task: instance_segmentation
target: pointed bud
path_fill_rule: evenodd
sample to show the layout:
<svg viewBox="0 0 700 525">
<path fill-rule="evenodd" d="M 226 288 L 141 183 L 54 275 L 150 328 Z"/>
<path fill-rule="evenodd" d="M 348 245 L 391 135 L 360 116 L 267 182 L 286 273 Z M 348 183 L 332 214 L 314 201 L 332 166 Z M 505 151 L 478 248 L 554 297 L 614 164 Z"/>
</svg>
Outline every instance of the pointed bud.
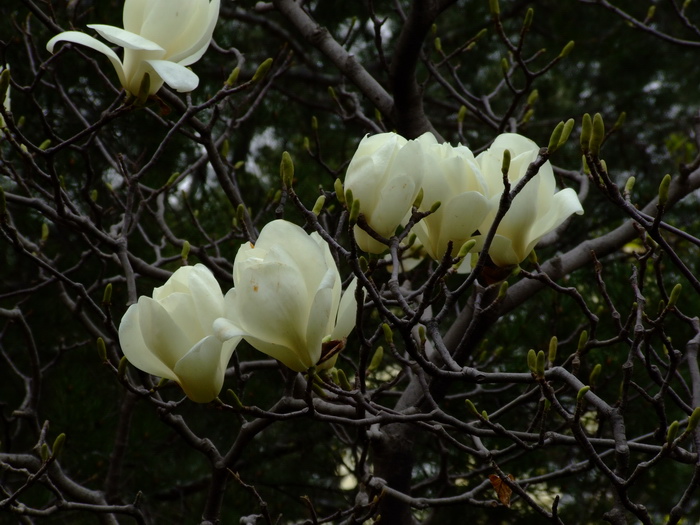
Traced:
<svg viewBox="0 0 700 525">
<path fill-rule="evenodd" d="M 595 387 L 599 376 L 602 369 L 602 365 L 599 363 L 594 366 L 589 376 L 589 384 L 593 387 Z"/>
<path fill-rule="evenodd" d="M 350 383 L 345 373 L 342 369 L 337 369 L 337 374 L 338 384 L 343 390 L 348 391 L 354 390 Z"/>
<path fill-rule="evenodd" d="M 547 147 L 549 153 L 553 153 L 557 149 L 561 139 L 563 130 L 565 125 L 563 121 L 558 123 L 550 136 L 549 143 Z"/>
<path fill-rule="evenodd" d="M 43 462 L 45 463 L 49 459 L 50 455 L 49 447 L 46 443 L 42 443 L 41 447 L 40 448 L 40 456 Z"/>
<path fill-rule="evenodd" d="M 349 215 L 349 220 L 350 224 L 356 224 L 358 218 L 360 213 L 360 201 L 358 200 L 353 200 Z"/>
<path fill-rule="evenodd" d="M 39 149 L 43 151 L 44 151 L 49 148 L 52 142 L 51 139 L 46 139 L 39 145 Z"/>
<path fill-rule="evenodd" d="M 436 212 L 440 207 L 442 202 L 438 201 L 431 206 L 430 210 L 429 210 L 431 214 Z"/>
<path fill-rule="evenodd" d="M 260 64 L 254 75 L 251 80 L 251 83 L 256 83 L 263 79 L 267 74 L 271 67 L 273 63 L 273 58 L 268 58 Z"/>
<path fill-rule="evenodd" d="M 312 130 L 317 131 L 318 129 L 318 120 L 316 116 L 312 116 L 311 121 L 311 126 Z"/>
<path fill-rule="evenodd" d="M 244 408 L 244 406 L 235 392 L 231 389 L 227 389 L 227 393 L 233 404 L 233 407 L 240 410 Z"/>
<path fill-rule="evenodd" d="M 589 150 L 589 146 L 592 133 L 592 121 L 589 113 L 584 113 L 582 121 L 582 127 L 581 131 L 580 140 L 581 149 L 583 153 L 587 153 Z"/>
<path fill-rule="evenodd" d="M 632 191 L 634 187 L 636 180 L 637 179 L 633 176 L 632 176 L 627 179 L 625 186 L 624 191 L 626 194 L 630 194 Z"/>
<path fill-rule="evenodd" d="M 569 119 L 564 123 L 564 127 L 562 131 L 561 137 L 557 146 L 557 149 L 563 146 L 568 140 L 575 123 L 574 119 Z"/>
<path fill-rule="evenodd" d="M 421 187 L 413 203 L 413 207 L 418 208 L 419 208 L 422 202 L 424 194 L 424 191 L 422 187 Z"/>
<path fill-rule="evenodd" d="M 696 407 L 693 411 L 691 415 L 688 420 L 686 432 L 693 432 L 697 427 L 700 422 L 700 407 Z"/>
<path fill-rule="evenodd" d="M 578 352 L 582 351 L 585 347 L 588 341 L 588 334 L 586 330 L 583 330 L 580 335 L 579 341 L 578 343 L 577 352 Z"/>
<path fill-rule="evenodd" d="M 503 74 L 507 77 L 510 67 L 507 58 L 503 57 L 501 60 L 501 67 Z"/>
<path fill-rule="evenodd" d="M 346 204 L 346 207 L 351 208 L 354 199 L 353 198 L 353 193 L 351 189 L 348 189 L 345 191 L 344 200 Z"/>
<path fill-rule="evenodd" d="M 41 242 L 44 243 L 48 240 L 49 234 L 49 229 L 48 224 L 44 222 L 41 226 Z"/>
<path fill-rule="evenodd" d="M 539 93 L 537 89 L 534 89 L 529 95 L 527 99 L 527 105 L 531 106 L 535 104 L 537 101 L 539 97 Z"/>
<path fill-rule="evenodd" d="M 673 421 L 669 426 L 667 432 L 666 441 L 670 446 L 678 435 L 679 427 L 679 422 L 677 421 Z"/>
<path fill-rule="evenodd" d="M 433 23 L 430 30 L 431 35 L 436 35 L 437 31 L 437 24 L 435 23 Z"/>
<path fill-rule="evenodd" d="M 117 372 L 117 376 L 120 380 L 124 378 L 125 377 L 128 361 L 126 357 L 122 357 L 119 363 Z"/>
<path fill-rule="evenodd" d="M 498 0 L 489 0 L 489 6 L 491 14 L 496 17 L 500 15 L 500 8 Z"/>
<path fill-rule="evenodd" d="M 112 283 L 108 283 L 105 287 L 103 294 L 102 304 L 107 306 L 111 305 L 112 291 L 113 288 Z"/>
<path fill-rule="evenodd" d="M 480 417 L 480 415 L 472 401 L 468 399 L 465 399 L 465 404 L 469 412 L 470 412 L 477 417 Z"/>
<path fill-rule="evenodd" d="M 338 178 L 337 178 L 334 183 L 334 188 L 336 195 L 336 197 L 339 203 L 344 204 L 345 202 L 345 198 L 342 181 Z"/>
<path fill-rule="evenodd" d="M 572 40 L 566 44 L 562 50 L 559 55 L 559 59 L 564 58 L 570 54 L 573 49 L 576 43 Z"/>
<path fill-rule="evenodd" d="M 457 115 L 457 119 L 458 123 L 463 123 L 467 114 L 467 110 L 466 106 L 462 105 L 459 110 Z"/>
<path fill-rule="evenodd" d="M 657 7 L 653 4 L 649 6 L 646 16 L 643 23 L 647 24 L 651 21 L 654 16 L 656 8 Z"/>
<path fill-rule="evenodd" d="M 671 292 L 669 298 L 668 307 L 671 308 L 675 307 L 679 297 L 682 290 L 682 285 L 679 283 L 674 286 L 674 287 Z"/>
<path fill-rule="evenodd" d="M 235 85 L 238 79 L 240 72 L 240 67 L 236 66 L 231 72 L 229 76 L 225 82 L 226 87 L 231 87 Z"/>
<path fill-rule="evenodd" d="M 374 112 L 375 120 L 379 121 L 377 122 L 381 122 L 383 121 L 383 117 L 381 111 L 377 108 L 375 108 Z"/>
<path fill-rule="evenodd" d="M 442 51 L 441 39 L 439 37 L 435 37 L 433 42 L 435 50 L 441 53 Z"/>
<path fill-rule="evenodd" d="M 328 92 L 330 96 L 333 100 L 337 100 L 337 96 L 333 87 L 331 86 L 328 87 Z"/>
<path fill-rule="evenodd" d="M 527 357 L 527 364 L 530 371 L 534 374 L 536 374 L 537 368 L 537 354 L 534 349 L 530 349 L 528 352 Z"/>
<path fill-rule="evenodd" d="M 104 338 L 98 337 L 97 342 L 97 349 L 98 355 L 103 363 L 107 362 L 107 356 L 106 345 L 103 339 Z"/>
<path fill-rule="evenodd" d="M 489 417 L 487 412 L 486 410 L 482 410 L 481 416 L 485 421 L 489 421 Z"/>
<path fill-rule="evenodd" d="M 497 298 L 498 301 L 502 301 L 506 296 L 508 289 L 509 286 L 507 281 L 503 281 L 500 286 L 499 289 L 498 293 Z"/>
<path fill-rule="evenodd" d="M 174 172 L 169 178 L 167 182 L 166 181 L 166 186 L 170 186 L 175 183 L 175 181 L 179 178 L 180 174 L 179 172 Z"/>
<path fill-rule="evenodd" d="M 549 346 L 548 359 L 549 363 L 552 364 L 555 362 L 557 354 L 558 346 L 558 340 L 556 336 L 553 336 L 550 340 Z"/>
<path fill-rule="evenodd" d="M 541 378 L 544 377 L 545 367 L 545 355 L 544 351 L 541 350 L 537 353 L 536 360 L 537 376 Z"/>
<path fill-rule="evenodd" d="M 326 197 L 324 196 L 326 195 L 320 195 L 317 199 L 312 210 L 312 214 L 313 213 L 317 216 L 320 214 L 324 206 Z"/>
<path fill-rule="evenodd" d="M 52 456 L 55 457 L 59 456 L 64 446 L 66 437 L 65 433 L 61 433 L 55 438 L 52 448 Z"/>
<path fill-rule="evenodd" d="M 662 180 L 659 189 L 659 206 L 665 206 L 668 201 L 668 197 L 669 189 L 671 181 L 671 174 L 666 174 Z"/>
<path fill-rule="evenodd" d="M 294 165 L 292 159 L 290 155 L 287 151 L 283 151 L 282 158 L 280 166 L 280 172 L 283 184 L 287 188 L 291 188 L 293 183 L 294 175 Z"/>
<path fill-rule="evenodd" d="M 383 322 L 382 327 L 384 333 L 384 337 L 385 339 L 388 344 L 392 344 L 393 342 L 393 333 L 389 324 Z"/>
<path fill-rule="evenodd" d="M 626 112 L 622 111 L 620 114 L 612 129 L 616 130 L 622 127 L 626 120 Z"/>
<path fill-rule="evenodd" d="M 368 371 L 372 371 L 378 369 L 381 365 L 383 358 L 384 351 L 382 346 L 379 346 L 375 351 L 373 355 L 370 363 L 368 367 Z"/>
<path fill-rule="evenodd" d="M 186 263 L 188 259 L 188 257 L 191 247 L 189 241 L 185 240 L 182 247 L 181 254 L 181 258 L 184 263 Z"/>
<path fill-rule="evenodd" d="M 511 160 L 511 154 L 510 150 L 506 149 L 505 149 L 503 153 L 503 158 L 502 162 L 501 171 L 505 177 L 508 174 L 510 166 Z"/>
<path fill-rule="evenodd" d="M 473 249 L 476 244 L 477 241 L 474 239 L 470 239 L 463 244 L 460 249 L 457 256 L 460 260 L 466 257 L 469 252 Z"/>
<path fill-rule="evenodd" d="M 589 392 L 590 388 L 590 386 L 586 385 L 579 390 L 577 394 L 577 404 L 580 404 L 583 400 L 584 396 Z"/>
<path fill-rule="evenodd" d="M 593 118 L 592 127 L 589 145 L 589 150 L 593 156 L 598 156 L 600 152 L 600 148 L 605 137 L 605 129 L 602 117 L 600 113 L 596 113 Z"/>
<path fill-rule="evenodd" d="M 220 150 L 220 154 L 222 158 L 227 158 L 230 150 L 230 143 L 228 139 L 224 139 L 222 142 L 221 148 Z"/>
</svg>

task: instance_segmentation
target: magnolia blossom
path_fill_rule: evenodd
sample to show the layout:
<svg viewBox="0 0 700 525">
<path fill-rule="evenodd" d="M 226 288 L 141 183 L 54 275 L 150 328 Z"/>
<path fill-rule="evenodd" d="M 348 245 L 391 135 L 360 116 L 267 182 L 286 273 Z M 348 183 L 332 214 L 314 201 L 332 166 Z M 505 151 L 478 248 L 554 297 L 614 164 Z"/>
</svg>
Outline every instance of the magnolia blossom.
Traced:
<svg viewBox="0 0 700 525">
<path fill-rule="evenodd" d="M 124 29 L 108 25 L 97 24 L 87 25 L 109 42 L 124 48 L 123 62 L 112 49 L 100 41 L 82 32 L 69 31 L 58 34 L 47 43 L 47 50 L 52 53 L 57 42 L 65 41 L 84 45 L 102 53 L 110 59 L 118 75 L 120 82 L 127 92 L 137 95 L 145 75 L 150 77 L 149 95 L 156 93 L 164 83 L 181 93 L 191 91 L 197 87 L 199 80 L 196 74 L 186 67 L 199 60 L 209 45 L 218 17 L 220 0 L 140 0 L 125 0 L 123 15 Z"/>
<path fill-rule="evenodd" d="M 509 209 L 499 224 L 489 251 L 490 258 L 498 267 L 517 265 L 525 259 L 543 236 L 557 228 L 573 213 L 582 214 L 583 209 L 574 190 L 569 188 L 556 192 L 554 173 L 550 163 L 546 162 L 513 200 Z M 507 148 L 512 156 L 507 180 L 514 186 L 525 174 L 529 166 L 538 156 L 539 148 L 534 142 L 527 138 L 517 134 L 508 133 L 499 135 L 488 150 L 484 151 L 476 158 L 487 185 L 487 190 L 490 200 L 490 211 L 479 228 L 480 232 L 485 235 L 489 230 L 497 212 L 501 196 L 504 189 L 502 172 L 503 154 Z"/>
<path fill-rule="evenodd" d="M 355 281 L 342 293 L 340 276 L 328 245 L 317 233 L 307 234 L 302 228 L 284 220 L 277 220 L 267 224 L 262 230 L 255 245 L 248 243 L 240 248 L 234 261 L 233 274 L 235 287 L 225 295 L 225 315 L 214 323 L 216 333 L 224 340 L 241 336 L 256 349 L 280 361 L 293 370 L 301 372 L 313 366 L 327 368 L 333 365 L 337 356 L 324 356 L 324 351 L 342 348 L 345 339 L 354 327 L 356 314 Z"/>
<path fill-rule="evenodd" d="M 122 319 L 119 329 L 119 338 L 123 353 L 131 364 L 145 372 L 175 381 L 182 387 L 186 395 L 195 402 L 205 403 L 214 399 L 221 390 L 228 361 L 240 339 L 235 337 L 222 343 L 213 333 L 213 321 L 222 316 L 224 311 L 224 298 L 218 283 L 211 272 L 203 264 L 178 268 L 163 286 L 154 289 L 152 297 L 141 296 L 137 303 L 130 306 Z"/>
<path fill-rule="evenodd" d="M 489 203 L 486 195 L 486 185 L 472 152 L 465 146 L 454 147 L 446 143 L 439 145 L 433 134 L 424 135 L 423 147 L 424 155 L 430 167 L 423 179 L 423 197 L 419 211 L 428 211 L 438 201 L 440 205 L 435 211 L 416 224 L 413 229 L 428 255 L 437 261 L 445 255 L 449 243 L 452 242 L 452 255 L 456 256 L 462 245 L 473 237 L 489 210 Z"/>
<path fill-rule="evenodd" d="M 423 151 L 421 143 L 435 139 L 428 133 L 414 140 L 408 141 L 395 133 L 383 133 L 371 136 L 366 136 L 360 143 L 347 169 L 344 185 L 346 190 L 352 190 L 353 199 L 359 200 L 360 210 L 369 226 L 377 233 L 385 238 L 391 237 L 410 209 L 419 192 L 424 175 L 429 168 L 428 161 Z M 371 253 L 381 253 L 388 247 L 373 238 L 356 225 L 354 232 L 358 245 L 363 251 Z"/>
</svg>

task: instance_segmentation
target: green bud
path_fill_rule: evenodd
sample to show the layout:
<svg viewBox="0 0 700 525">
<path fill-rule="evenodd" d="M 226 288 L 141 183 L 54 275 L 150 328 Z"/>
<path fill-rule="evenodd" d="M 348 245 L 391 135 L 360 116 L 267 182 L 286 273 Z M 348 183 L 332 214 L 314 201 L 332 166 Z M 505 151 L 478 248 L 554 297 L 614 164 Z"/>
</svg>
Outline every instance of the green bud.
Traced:
<svg viewBox="0 0 700 525">
<path fill-rule="evenodd" d="M 593 156 L 598 156 L 600 152 L 600 148 L 602 144 L 605 137 L 605 130 L 604 123 L 602 117 L 600 113 L 596 113 L 593 118 L 591 135 L 589 145 L 589 150 Z"/>
<path fill-rule="evenodd" d="M 413 203 L 413 207 L 418 208 L 419 208 L 422 202 L 424 194 L 424 191 L 422 187 L 421 187 Z"/>
<path fill-rule="evenodd" d="M 191 248 L 189 241 L 185 240 L 182 247 L 181 254 L 181 259 L 185 262 L 187 262 L 189 253 Z"/>
<path fill-rule="evenodd" d="M 545 367 L 545 355 L 544 351 L 540 350 L 537 354 L 536 359 L 537 377 L 544 377 Z"/>
<path fill-rule="evenodd" d="M 97 340 L 97 347 L 98 355 L 103 363 L 108 361 L 107 360 L 107 356 L 106 345 L 103 339 L 104 338 L 98 337 Z"/>
<path fill-rule="evenodd" d="M 370 363 L 368 367 L 368 371 L 372 371 L 378 369 L 381 365 L 383 358 L 384 351 L 382 346 L 379 346 L 376 350 L 373 355 Z"/>
<path fill-rule="evenodd" d="M 117 375 L 120 380 L 123 379 L 126 373 L 126 370 L 128 362 L 127 358 L 125 356 L 121 358 L 121 359 L 118 366 Z"/>
<path fill-rule="evenodd" d="M 527 364 L 530 371 L 534 374 L 536 374 L 537 368 L 537 354 L 534 349 L 530 349 L 528 352 L 527 357 Z"/>
<path fill-rule="evenodd" d="M 254 75 L 251 80 L 251 83 L 255 83 L 263 79 L 267 74 L 271 67 L 273 63 L 273 58 L 268 58 L 260 64 Z"/>
<path fill-rule="evenodd" d="M 244 222 L 245 212 L 246 212 L 245 205 L 241 203 L 237 206 L 236 211 L 236 218 L 240 224 L 241 223 Z"/>
<path fill-rule="evenodd" d="M 498 293 L 497 298 L 498 301 L 502 301 L 506 296 L 508 289 L 509 286 L 507 281 L 503 281 L 500 285 Z"/>
<path fill-rule="evenodd" d="M 440 207 L 442 202 L 438 201 L 434 203 L 433 204 L 429 210 L 431 214 L 436 212 Z"/>
<path fill-rule="evenodd" d="M 527 105 L 532 106 L 536 103 L 539 97 L 539 93 L 537 89 L 534 89 L 529 95 L 527 99 Z"/>
<path fill-rule="evenodd" d="M 227 158 L 230 150 L 230 143 L 228 139 L 225 139 L 222 141 L 220 153 L 222 158 Z"/>
<path fill-rule="evenodd" d="M 338 178 L 337 178 L 334 183 L 334 188 L 336 195 L 337 200 L 342 204 L 345 202 L 345 195 L 344 193 L 342 181 Z"/>
<path fill-rule="evenodd" d="M 626 120 L 626 112 L 622 111 L 618 117 L 618 118 L 613 127 L 613 130 L 616 130 L 622 127 L 622 126 Z"/>
<path fill-rule="evenodd" d="M 510 68 L 507 58 L 503 57 L 501 60 L 501 66 L 504 76 L 507 76 Z"/>
<path fill-rule="evenodd" d="M 234 170 L 238 170 L 242 168 L 245 164 L 245 161 L 242 160 L 237 162 L 233 165 Z"/>
<path fill-rule="evenodd" d="M 418 327 L 418 331 L 419 341 L 422 347 L 425 344 L 426 340 L 426 329 L 424 325 L 419 325 Z"/>
<path fill-rule="evenodd" d="M 311 127 L 314 131 L 318 130 L 318 120 L 316 116 L 312 116 L 311 121 Z"/>
<path fill-rule="evenodd" d="M 40 448 L 40 456 L 43 462 L 45 463 L 49 459 L 50 455 L 49 447 L 46 443 L 42 443 L 41 447 Z"/>
<path fill-rule="evenodd" d="M 522 118 L 522 122 L 524 123 L 529 122 L 534 115 L 535 113 L 534 109 L 530 108 L 525 113 Z"/>
<path fill-rule="evenodd" d="M 500 15 L 500 8 L 498 0 L 489 0 L 489 6 L 491 14 L 496 17 Z"/>
<path fill-rule="evenodd" d="M 283 184 L 287 188 L 291 188 L 293 183 L 294 175 L 294 165 L 292 159 L 290 155 L 287 151 L 283 151 L 282 158 L 280 166 L 280 172 Z"/>
<path fill-rule="evenodd" d="M 487 411 L 485 410 L 483 410 L 481 414 L 481 416 L 485 421 L 489 421 L 489 417 Z"/>
<path fill-rule="evenodd" d="M 167 182 L 166 181 L 166 186 L 170 186 L 175 183 L 176 179 L 177 180 L 180 175 L 180 173 L 178 172 L 174 172 L 169 178 Z"/>
<path fill-rule="evenodd" d="M 602 365 L 599 363 L 594 366 L 594 367 L 591 371 L 590 375 L 589 376 L 589 384 L 593 387 L 595 387 L 599 376 L 602 369 Z"/>
<path fill-rule="evenodd" d="M 467 114 L 467 110 L 466 106 L 462 105 L 458 111 L 457 118 L 458 123 L 463 123 Z"/>
<path fill-rule="evenodd" d="M 627 179 L 627 180 L 625 184 L 624 192 L 628 194 L 630 194 L 632 191 L 634 187 L 636 181 L 636 177 L 632 176 Z"/>
<path fill-rule="evenodd" d="M 654 16 L 656 8 L 656 6 L 652 4 L 648 9 L 647 14 L 645 18 L 644 23 L 649 23 Z"/>
<path fill-rule="evenodd" d="M 342 369 L 335 369 L 337 370 L 337 374 L 338 384 L 342 389 L 346 391 L 350 391 L 353 389 L 346 375 Z"/>
<path fill-rule="evenodd" d="M 565 125 L 563 121 L 558 123 L 550 136 L 549 143 L 547 148 L 550 153 L 553 153 L 557 149 L 560 142 Z"/>
<path fill-rule="evenodd" d="M 565 122 L 559 142 L 557 145 L 557 149 L 563 146 L 567 142 L 575 123 L 574 119 L 570 119 Z"/>
<path fill-rule="evenodd" d="M 435 50 L 439 52 L 443 52 L 442 51 L 441 39 L 439 37 L 435 37 L 433 42 Z"/>
<path fill-rule="evenodd" d="M 93 189 L 90 193 L 90 199 L 94 202 L 96 202 L 98 199 L 99 194 L 97 190 L 98 189 Z"/>
<path fill-rule="evenodd" d="M 382 327 L 384 333 L 384 337 L 386 341 L 389 345 L 393 343 L 393 333 L 391 328 L 388 323 L 384 323 L 383 322 Z"/>
<path fill-rule="evenodd" d="M 330 96 L 333 100 L 337 100 L 337 96 L 333 87 L 331 86 L 328 87 L 328 92 Z"/>
<path fill-rule="evenodd" d="M 692 0 L 685 0 L 682 6 L 682 11 L 685 11 L 690 4 Z"/>
<path fill-rule="evenodd" d="M 582 120 L 582 127 L 581 131 L 580 140 L 581 149 L 583 153 L 587 153 L 589 150 L 589 146 L 592 133 L 592 121 L 589 113 L 584 113 Z"/>
<path fill-rule="evenodd" d="M 377 108 L 374 109 L 375 120 L 379 121 L 377 122 L 381 122 L 383 121 L 383 117 L 381 111 Z"/>
<path fill-rule="evenodd" d="M 282 191 L 279 189 L 277 189 L 272 197 L 272 201 L 273 203 L 277 203 L 281 201 Z"/>
<path fill-rule="evenodd" d="M 52 457 L 56 457 L 60 454 L 65 443 L 66 436 L 65 433 L 61 433 L 55 438 L 52 448 Z"/>
<path fill-rule="evenodd" d="M 145 73 L 143 77 L 140 84 L 135 104 L 138 106 L 144 106 L 149 96 L 150 92 L 150 88 L 151 82 L 149 73 Z"/>
<path fill-rule="evenodd" d="M 4 104 L 9 90 L 10 82 L 10 69 L 5 67 L 0 75 L 0 105 Z"/>
<path fill-rule="evenodd" d="M 697 427 L 700 422 L 700 407 L 696 407 L 693 411 L 691 415 L 688 420 L 686 432 L 693 432 Z"/>
<path fill-rule="evenodd" d="M 46 139 L 39 145 L 39 149 L 43 151 L 44 151 L 49 148 L 52 142 L 51 139 Z"/>
<path fill-rule="evenodd" d="M 590 390 L 590 386 L 586 385 L 579 390 L 577 394 L 577 404 L 581 403 L 582 402 L 585 395 Z"/>
<path fill-rule="evenodd" d="M 505 176 L 508 172 L 510 167 L 511 159 L 511 152 L 507 149 L 505 149 L 503 153 L 503 157 L 502 162 L 501 171 Z"/>
<path fill-rule="evenodd" d="M 550 340 L 549 346 L 548 359 L 549 363 L 552 364 L 555 362 L 557 354 L 558 346 L 558 340 L 556 336 L 553 336 Z"/>
<path fill-rule="evenodd" d="M 235 392 L 231 389 L 227 389 L 227 393 L 232 402 L 234 407 L 239 410 L 244 408 L 244 406 Z"/>
<path fill-rule="evenodd" d="M 111 303 L 112 293 L 113 287 L 112 283 L 107 283 L 104 290 L 103 295 L 102 304 L 105 305 L 110 305 Z"/>
<path fill-rule="evenodd" d="M 471 239 L 467 241 L 461 246 L 461 247 L 458 253 L 457 257 L 461 259 L 465 258 L 469 252 L 473 249 L 476 244 L 477 241 L 475 239 Z"/>
<path fill-rule="evenodd" d="M 359 265 L 362 272 L 365 273 L 367 272 L 369 268 L 369 264 L 367 260 L 364 256 L 360 256 L 358 259 Z"/>
<path fill-rule="evenodd" d="M 578 343 L 577 352 L 578 352 L 582 351 L 585 347 L 588 341 L 588 334 L 586 330 L 583 330 L 580 335 L 579 341 Z"/>
<path fill-rule="evenodd" d="M 325 195 L 320 195 L 317 199 L 313 207 L 312 212 L 313 213 L 317 216 L 320 214 L 324 206 L 325 202 Z"/>
<path fill-rule="evenodd" d="M 669 298 L 668 307 L 671 308 L 675 306 L 677 302 L 680 295 L 682 289 L 682 285 L 679 283 L 674 286 L 674 287 L 671 292 Z"/>
<path fill-rule="evenodd" d="M 358 200 L 353 200 L 349 215 L 349 221 L 352 225 L 356 223 L 360 213 L 360 201 Z"/>
<path fill-rule="evenodd" d="M 310 141 L 309 137 L 305 136 L 304 135 L 303 142 L 303 148 L 308 151 L 310 151 Z"/>
<path fill-rule="evenodd" d="M 528 8 L 523 23 L 523 30 L 527 32 L 530 28 L 532 24 L 534 16 L 534 11 L 532 8 Z"/>
<path fill-rule="evenodd" d="M 665 206 L 668 201 L 668 197 L 669 189 L 671 181 L 671 174 L 666 174 L 662 180 L 659 189 L 659 206 Z"/>
<path fill-rule="evenodd" d="M 435 35 L 437 32 L 437 24 L 435 23 L 433 23 L 430 30 L 431 34 L 431 35 Z"/>
<path fill-rule="evenodd" d="M 564 58 L 570 54 L 574 47 L 575 43 L 572 39 L 571 41 L 570 41 L 566 44 L 562 50 L 559 55 L 559 58 Z"/>
<path fill-rule="evenodd" d="M 468 410 L 474 415 L 478 417 L 480 417 L 480 415 L 472 401 L 468 399 L 465 399 L 465 406 L 466 404 Z"/>
<path fill-rule="evenodd" d="M 49 229 L 48 224 L 44 222 L 41 226 L 41 242 L 44 243 L 48 240 L 49 234 Z"/>
<path fill-rule="evenodd" d="M 235 85 L 238 79 L 240 72 L 240 67 L 236 66 L 231 72 L 229 76 L 225 82 L 226 87 L 231 87 Z"/>
<path fill-rule="evenodd" d="M 345 192 L 344 200 L 346 204 L 346 207 L 351 208 L 354 199 L 353 198 L 353 194 L 351 189 L 347 189 Z"/>
<path fill-rule="evenodd" d="M 671 445 L 677 436 L 678 435 L 679 427 L 679 422 L 677 421 L 673 421 L 669 426 L 667 432 L 666 440 L 669 445 Z"/>
</svg>

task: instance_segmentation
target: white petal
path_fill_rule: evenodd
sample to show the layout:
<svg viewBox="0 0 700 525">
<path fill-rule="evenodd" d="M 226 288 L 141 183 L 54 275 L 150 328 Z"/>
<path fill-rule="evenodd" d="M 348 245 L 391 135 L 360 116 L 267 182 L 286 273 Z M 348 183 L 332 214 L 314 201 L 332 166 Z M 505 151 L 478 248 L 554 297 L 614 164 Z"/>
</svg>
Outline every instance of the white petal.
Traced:
<svg viewBox="0 0 700 525">
<path fill-rule="evenodd" d="M 115 52 L 109 47 L 93 37 L 81 32 L 73 31 L 68 31 L 59 34 L 50 39 L 46 46 L 48 51 L 53 53 L 54 48 L 56 43 L 63 41 L 80 44 L 95 50 L 107 56 L 111 62 L 118 75 L 121 85 L 125 86 L 126 83 L 124 69 L 121 61 Z"/>
<path fill-rule="evenodd" d="M 128 49 L 148 51 L 165 51 L 161 46 L 154 42 L 137 34 L 115 26 L 99 24 L 91 24 L 86 26 L 98 32 L 101 36 L 107 40 L 124 48 Z"/>
<path fill-rule="evenodd" d="M 178 377 L 178 381 L 188 397 L 197 403 L 206 403 L 212 401 L 219 393 L 223 384 L 225 369 L 221 365 L 222 342 L 213 336 L 209 336 L 199 342 L 176 363 L 174 370 Z"/>
<path fill-rule="evenodd" d="M 355 277 L 349 285 L 342 296 L 337 314 L 336 324 L 331 335 L 331 339 L 336 340 L 342 339 L 348 336 L 355 326 L 356 322 L 357 308 L 357 301 L 355 296 L 355 292 L 357 287 L 357 280 Z"/>
<path fill-rule="evenodd" d="M 128 308 L 121 321 L 119 328 L 119 339 L 122 350 L 128 361 L 137 368 L 147 373 L 171 379 L 176 380 L 175 374 L 149 349 L 144 340 L 139 320 L 138 304 L 133 304 Z"/>
<path fill-rule="evenodd" d="M 192 91 L 198 86 L 199 80 L 198 76 L 189 69 L 181 65 L 165 60 L 145 60 L 155 71 L 162 80 L 169 86 L 179 92 L 188 92 Z"/>
</svg>

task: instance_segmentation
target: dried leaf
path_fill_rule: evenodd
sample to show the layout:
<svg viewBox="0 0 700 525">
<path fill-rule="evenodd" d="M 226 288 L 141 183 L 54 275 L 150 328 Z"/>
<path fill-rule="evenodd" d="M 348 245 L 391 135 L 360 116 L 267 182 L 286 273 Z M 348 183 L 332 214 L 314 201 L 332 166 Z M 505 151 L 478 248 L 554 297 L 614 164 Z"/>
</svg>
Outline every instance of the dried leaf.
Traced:
<svg viewBox="0 0 700 525">
<path fill-rule="evenodd" d="M 500 476 L 493 474 L 488 477 L 495 490 L 499 501 L 505 506 L 510 508 L 510 499 L 512 494 L 512 490 L 504 481 Z M 513 482 L 516 480 L 512 474 L 508 474 L 508 479 Z"/>
</svg>

